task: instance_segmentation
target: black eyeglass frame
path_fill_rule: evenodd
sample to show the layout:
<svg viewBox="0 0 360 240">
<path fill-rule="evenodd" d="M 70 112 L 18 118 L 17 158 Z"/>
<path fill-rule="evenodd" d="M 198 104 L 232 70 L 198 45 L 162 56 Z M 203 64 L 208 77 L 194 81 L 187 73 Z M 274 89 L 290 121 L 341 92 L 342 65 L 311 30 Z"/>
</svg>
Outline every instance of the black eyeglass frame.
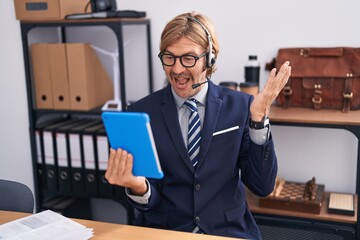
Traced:
<svg viewBox="0 0 360 240">
<path fill-rule="evenodd" d="M 168 66 L 174 66 L 176 62 L 177 57 L 184 68 L 190 68 L 194 67 L 199 59 L 206 55 L 206 52 L 204 52 L 198 56 L 195 56 L 191 54 L 185 54 L 180 56 L 176 56 L 170 53 L 166 53 L 160 52 L 158 55 L 159 58 L 163 65 Z M 184 57 L 193 57 L 195 60 L 193 65 L 192 66 L 188 66 L 184 65 L 182 59 Z M 165 64 L 162 58 L 165 55 L 173 57 L 173 60 L 174 58 L 173 64 Z"/>
</svg>

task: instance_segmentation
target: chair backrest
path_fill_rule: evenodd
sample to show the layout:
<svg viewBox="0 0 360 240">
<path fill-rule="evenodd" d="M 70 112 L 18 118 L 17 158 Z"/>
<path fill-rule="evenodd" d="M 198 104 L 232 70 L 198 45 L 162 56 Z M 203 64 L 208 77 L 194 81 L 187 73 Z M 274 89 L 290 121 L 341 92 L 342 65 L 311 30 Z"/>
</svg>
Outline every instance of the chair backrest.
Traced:
<svg viewBox="0 0 360 240">
<path fill-rule="evenodd" d="M 7 180 L 0 179 L 0 210 L 15 211 L 22 212 L 33 213 L 34 205 L 34 197 L 32 192 L 29 187 L 21 183 Z"/>
</svg>

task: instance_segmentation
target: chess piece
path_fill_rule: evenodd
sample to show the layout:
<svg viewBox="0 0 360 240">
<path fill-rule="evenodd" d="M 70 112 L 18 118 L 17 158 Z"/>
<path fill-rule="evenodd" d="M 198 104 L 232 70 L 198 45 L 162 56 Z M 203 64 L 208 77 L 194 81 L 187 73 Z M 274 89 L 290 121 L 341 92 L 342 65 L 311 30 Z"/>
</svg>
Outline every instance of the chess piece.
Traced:
<svg viewBox="0 0 360 240">
<path fill-rule="evenodd" d="M 316 180 L 314 176 L 311 180 L 307 181 L 305 187 L 303 195 L 304 200 L 314 200 L 316 196 Z"/>
<path fill-rule="evenodd" d="M 281 192 L 284 187 L 285 183 L 285 179 L 283 178 L 282 177 L 279 181 L 279 182 L 275 190 L 275 194 L 274 192 L 275 197 L 279 197 L 279 196 Z"/>
</svg>

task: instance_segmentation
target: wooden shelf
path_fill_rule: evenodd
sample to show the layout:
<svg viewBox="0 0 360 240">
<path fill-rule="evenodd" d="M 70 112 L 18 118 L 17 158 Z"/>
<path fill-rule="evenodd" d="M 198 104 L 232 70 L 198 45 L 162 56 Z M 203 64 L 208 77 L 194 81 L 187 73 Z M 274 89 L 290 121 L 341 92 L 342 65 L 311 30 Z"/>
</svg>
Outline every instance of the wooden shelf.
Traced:
<svg viewBox="0 0 360 240">
<path fill-rule="evenodd" d="M 328 204 L 330 192 L 325 192 L 325 196 L 323 201 L 321 210 L 320 214 L 307 213 L 285 210 L 266 208 L 259 207 L 259 197 L 256 196 L 249 191 L 247 191 L 247 199 L 250 210 L 254 213 L 264 214 L 268 214 L 285 217 L 294 217 L 310 219 L 317 220 L 325 221 L 338 222 L 355 225 L 357 222 L 357 194 L 355 197 L 355 216 L 350 216 L 335 214 L 328 213 Z"/>
<path fill-rule="evenodd" d="M 269 117 L 271 122 L 301 123 L 318 124 L 348 125 L 355 125 L 360 126 L 360 110 L 355 110 L 348 113 L 344 113 L 340 110 L 334 110 L 324 109 L 316 110 L 308 108 L 294 108 L 294 107 L 286 109 L 274 105 L 271 108 Z"/>
</svg>

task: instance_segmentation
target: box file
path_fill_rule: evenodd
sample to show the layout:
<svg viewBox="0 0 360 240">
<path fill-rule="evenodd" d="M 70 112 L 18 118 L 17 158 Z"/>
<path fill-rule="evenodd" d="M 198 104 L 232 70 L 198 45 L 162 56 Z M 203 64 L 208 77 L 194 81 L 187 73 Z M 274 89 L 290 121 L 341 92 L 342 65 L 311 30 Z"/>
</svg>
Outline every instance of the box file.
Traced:
<svg viewBox="0 0 360 240">
<path fill-rule="evenodd" d="M 67 129 L 69 145 L 70 155 L 71 177 L 72 184 L 72 188 L 73 196 L 83 196 L 86 194 L 85 189 L 85 183 L 84 156 L 84 152 L 82 140 L 81 135 L 84 129 L 91 126 L 98 124 L 102 121 L 99 120 L 84 120 L 80 123 Z"/>
<path fill-rule="evenodd" d="M 95 52 L 89 44 L 81 43 L 66 43 L 67 63 L 70 88 L 70 98 L 71 96 L 70 104 L 72 110 L 90 110 L 102 105 L 107 101 L 113 98 L 113 84 L 101 62 Z"/>
<path fill-rule="evenodd" d="M 60 127 L 69 124 L 74 123 L 78 120 L 71 119 L 70 119 L 44 127 L 42 136 L 43 140 L 44 156 L 45 170 L 46 176 L 47 190 L 57 192 L 59 188 L 58 181 L 58 165 L 57 154 L 56 141 L 55 130 Z"/>
<path fill-rule="evenodd" d="M 96 159 L 97 150 L 96 147 L 96 132 L 100 129 L 104 127 L 102 123 L 84 129 L 82 136 L 84 160 L 85 168 L 85 191 L 88 196 L 99 196 L 99 190 L 98 175 L 99 165 Z"/>
<path fill-rule="evenodd" d="M 73 191 L 72 186 L 72 180 L 70 160 L 70 154 L 69 149 L 70 147 L 67 135 L 67 131 L 72 127 L 76 126 L 82 123 L 80 120 L 76 120 L 76 121 L 60 126 L 56 130 L 56 149 L 58 164 L 58 175 L 59 189 L 59 193 L 66 195 L 71 195 Z"/>
<path fill-rule="evenodd" d="M 53 109 L 54 107 L 53 101 L 52 86 L 51 75 L 50 71 L 49 51 L 48 44 L 44 44 L 38 43 L 40 44 L 31 44 L 31 54 L 33 74 L 33 80 L 34 84 L 35 96 L 36 108 L 41 109 Z"/>
<path fill-rule="evenodd" d="M 36 106 L 39 109 L 77 110 L 83 110 L 87 111 L 101 106 L 107 101 L 113 98 L 113 84 L 102 63 L 90 45 L 86 43 L 36 43 L 31 45 L 31 52 L 33 72 L 33 79 L 35 92 Z"/>
<path fill-rule="evenodd" d="M 44 127 L 64 120 L 62 119 L 53 119 L 49 120 L 40 122 L 37 122 L 35 128 L 35 137 L 36 153 L 37 165 L 36 163 L 37 180 L 39 187 L 40 190 L 43 190 L 47 188 L 46 184 L 45 167 L 44 153 L 43 144 L 42 132 Z"/>
<path fill-rule="evenodd" d="M 99 193 L 101 197 L 113 197 L 114 195 L 114 189 L 112 185 L 106 180 L 105 175 L 105 174 L 107 167 L 109 155 L 109 151 L 110 149 L 108 139 L 106 133 L 105 128 L 100 128 L 96 133 L 96 147 L 97 155 L 95 156 L 98 163 L 98 173 Z"/>
<path fill-rule="evenodd" d="M 52 44 L 48 44 L 48 50 L 50 66 L 50 75 L 52 90 L 53 101 L 54 109 L 59 110 L 66 110 L 70 109 L 70 96 L 69 83 L 67 71 L 67 59 L 65 45 L 60 43 L 58 44 L 54 43 Z"/>
<path fill-rule="evenodd" d="M 95 160 L 96 151 L 95 136 L 96 131 L 103 127 L 102 123 L 84 129 L 82 136 L 82 141 L 83 145 L 85 176 L 85 189 L 86 195 L 91 196 L 96 196 L 99 194 L 98 173 L 98 164 Z"/>
</svg>

